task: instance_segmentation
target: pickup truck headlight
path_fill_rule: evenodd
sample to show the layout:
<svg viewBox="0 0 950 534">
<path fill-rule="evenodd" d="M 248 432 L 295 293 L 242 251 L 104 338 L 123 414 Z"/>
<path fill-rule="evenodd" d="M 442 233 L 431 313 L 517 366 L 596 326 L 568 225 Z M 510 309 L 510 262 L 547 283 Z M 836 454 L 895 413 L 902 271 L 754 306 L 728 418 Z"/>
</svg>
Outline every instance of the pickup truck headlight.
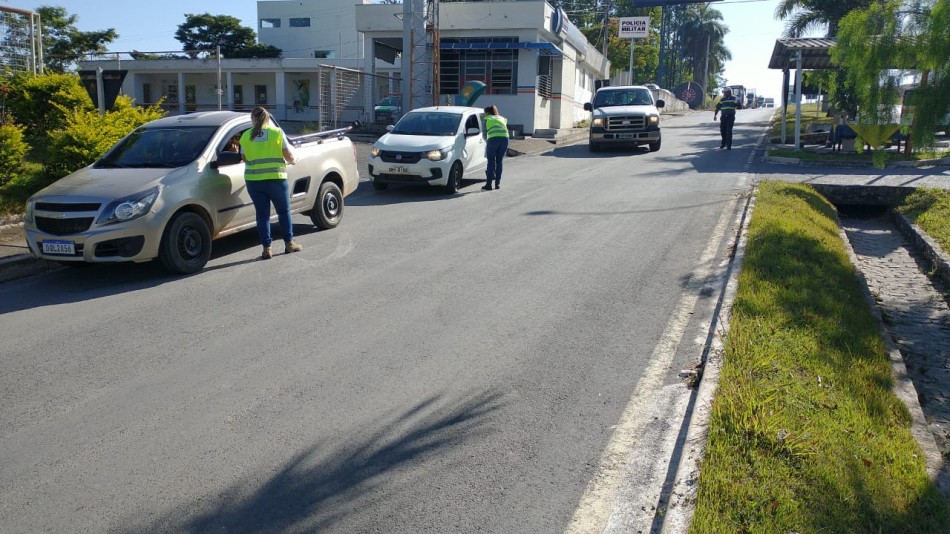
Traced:
<svg viewBox="0 0 950 534">
<path fill-rule="evenodd" d="M 601 118 L 594 118 L 592 122 L 592 126 L 597 127 L 603 127 L 603 119 Z"/>
<path fill-rule="evenodd" d="M 101 214 L 96 224 L 110 224 L 132 220 L 142 216 L 148 213 L 158 196 L 160 188 L 156 187 L 147 191 L 112 201 Z"/>
<path fill-rule="evenodd" d="M 378 157 L 381 151 L 379 147 L 373 146 L 370 151 L 371 156 L 374 157 Z"/>
<path fill-rule="evenodd" d="M 441 148 L 443 149 L 434 150 L 426 152 L 425 155 L 426 159 L 433 161 L 439 161 L 444 160 L 447 156 L 450 148 Z"/>
<path fill-rule="evenodd" d="M 659 122 L 659 116 L 657 115 L 650 115 L 648 118 L 649 124 L 654 125 L 658 124 Z"/>
</svg>

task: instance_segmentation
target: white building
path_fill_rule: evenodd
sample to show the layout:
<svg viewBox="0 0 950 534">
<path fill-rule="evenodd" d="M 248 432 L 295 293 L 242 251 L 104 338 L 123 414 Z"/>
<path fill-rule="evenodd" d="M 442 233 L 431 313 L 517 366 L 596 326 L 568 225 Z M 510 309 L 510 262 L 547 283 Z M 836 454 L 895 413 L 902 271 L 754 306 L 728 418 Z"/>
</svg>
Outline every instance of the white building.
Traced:
<svg viewBox="0 0 950 534">
<path fill-rule="evenodd" d="M 293 1 L 258 1 L 258 42 L 282 49 L 281 59 L 205 59 L 105 60 L 81 62 L 80 70 L 117 69 L 128 71 L 122 89 L 140 104 L 152 104 L 164 98 L 163 105 L 173 114 L 213 109 L 249 109 L 256 105 L 266 105 L 280 120 L 328 123 L 356 119 L 372 121 L 372 106 L 384 95 L 402 93 L 400 55 L 403 48 L 402 5 L 369 4 L 367 0 L 301 0 Z M 591 46 L 564 13 L 542 0 L 504 0 L 441 3 L 439 17 L 440 55 L 438 93 L 431 102 L 453 102 L 465 81 L 480 80 L 487 88 L 475 105 L 496 104 L 512 125 L 520 125 L 525 133 L 571 127 L 589 116 L 582 107 L 595 89 L 595 81 L 609 78 L 609 62 Z"/>
</svg>

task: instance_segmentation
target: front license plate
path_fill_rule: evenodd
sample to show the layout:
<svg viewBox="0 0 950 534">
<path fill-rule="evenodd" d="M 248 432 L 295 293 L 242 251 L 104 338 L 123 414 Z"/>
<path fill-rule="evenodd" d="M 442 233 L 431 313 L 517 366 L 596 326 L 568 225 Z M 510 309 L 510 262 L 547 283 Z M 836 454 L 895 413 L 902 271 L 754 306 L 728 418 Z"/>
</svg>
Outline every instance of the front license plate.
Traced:
<svg viewBox="0 0 950 534">
<path fill-rule="evenodd" d="M 409 168 L 405 166 L 391 166 L 387 169 L 389 174 L 409 174 Z"/>
<path fill-rule="evenodd" d="M 75 246 L 73 242 L 69 241 L 54 241 L 49 240 L 42 242 L 42 250 L 44 254 L 57 255 L 75 255 Z"/>
<path fill-rule="evenodd" d="M 621 134 L 617 134 L 617 138 L 620 139 L 635 139 L 637 135 L 638 134 L 630 133 L 619 133 Z"/>
</svg>

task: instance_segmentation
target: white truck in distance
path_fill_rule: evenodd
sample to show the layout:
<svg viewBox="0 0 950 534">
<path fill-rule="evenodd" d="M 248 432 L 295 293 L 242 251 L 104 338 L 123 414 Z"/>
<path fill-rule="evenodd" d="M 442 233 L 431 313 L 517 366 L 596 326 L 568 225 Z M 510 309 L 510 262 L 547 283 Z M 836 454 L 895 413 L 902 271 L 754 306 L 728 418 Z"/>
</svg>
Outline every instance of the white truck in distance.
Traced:
<svg viewBox="0 0 950 534">
<path fill-rule="evenodd" d="M 200 271 L 211 257 L 212 240 L 256 227 L 255 210 L 245 187 L 243 162 L 239 152 L 229 150 L 230 140 L 252 127 L 250 113 L 215 111 L 161 118 L 135 129 L 94 163 L 63 178 L 28 199 L 24 227 L 29 248 L 34 257 L 66 263 L 144 262 L 158 258 L 170 272 L 187 274 Z M 328 230 L 338 225 L 343 214 L 344 198 L 358 187 L 359 177 L 355 148 L 342 129 L 290 138 L 298 162 L 288 167 L 292 212 L 308 214 L 317 227 Z"/>
<path fill-rule="evenodd" d="M 665 102 L 661 99 L 655 101 L 651 90 L 644 86 L 612 86 L 599 88 L 594 95 L 592 103 L 584 103 L 584 109 L 592 113 L 589 134 L 589 148 L 591 152 L 598 152 L 602 147 L 621 145 L 637 147 L 647 143 L 651 152 L 659 151 L 661 144 L 660 115 L 659 108 L 665 107 Z"/>
</svg>

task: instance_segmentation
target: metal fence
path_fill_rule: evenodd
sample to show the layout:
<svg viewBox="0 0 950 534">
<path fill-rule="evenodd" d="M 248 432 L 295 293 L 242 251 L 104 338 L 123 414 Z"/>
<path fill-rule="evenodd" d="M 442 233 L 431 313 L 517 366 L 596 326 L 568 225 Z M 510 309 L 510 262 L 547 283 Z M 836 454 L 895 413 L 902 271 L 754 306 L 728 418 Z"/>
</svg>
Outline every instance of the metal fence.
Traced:
<svg viewBox="0 0 950 534">
<path fill-rule="evenodd" d="M 399 94 L 399 79 L 381 75 L 375 75 L 352 69 L 325 65 L 321 65 L 318 71 L 318 122 L 321 130 L 336 129 L 358 120 L 364 124 L 381 127 L 394 122 L 401 116 L 401 98 Z M 385 106 L 380 105 L 384 98 L 394 96 L 397 103 L 387 101 Z"/>
<path fill-rule="evenodd" d="M 39 14 L 31 11 L 7 7 L 0 7 L 0 67 L 3 75 L 8 75 L 28 72 L 36 74 L 42 72 L 42 56 L 40 18 Z"/>
</svg>

